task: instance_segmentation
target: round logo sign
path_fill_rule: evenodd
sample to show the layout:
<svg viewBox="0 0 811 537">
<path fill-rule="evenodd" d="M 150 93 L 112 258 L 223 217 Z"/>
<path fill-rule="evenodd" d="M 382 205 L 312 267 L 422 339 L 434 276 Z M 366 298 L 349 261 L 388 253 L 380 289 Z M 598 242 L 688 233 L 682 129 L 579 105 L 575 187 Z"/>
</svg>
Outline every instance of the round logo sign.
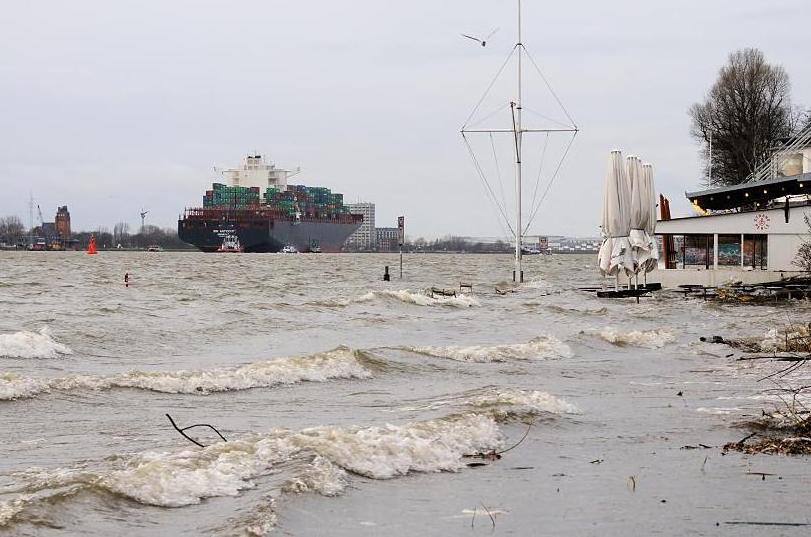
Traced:
<svg viewBox="0 0 811 537">
<path fill-rule="evenodd" d="M 760 213 L 754 216 L 754 225 L 755 229 L 759 231 L 763 231 L 768 230 L 770 223 L 770 218 L 767 214 Z"/>
</svg>

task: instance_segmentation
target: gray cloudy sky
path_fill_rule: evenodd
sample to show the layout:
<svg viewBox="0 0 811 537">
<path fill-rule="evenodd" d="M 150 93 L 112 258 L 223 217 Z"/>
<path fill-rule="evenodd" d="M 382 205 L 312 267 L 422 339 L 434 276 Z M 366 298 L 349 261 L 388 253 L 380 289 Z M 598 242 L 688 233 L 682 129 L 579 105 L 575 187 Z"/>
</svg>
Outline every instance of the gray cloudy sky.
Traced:
<svg viewBox="0 0 811 537">
<path fill-rule="evenodd" d="M 244 153 L 256 150 L 270 155 L 280 166 L 302 166 L 301 182 L 332 187 L 350 199 L 376 201 L 379 225 L 393 225 L 398 214 L 407 215 L 408 235 L 498 235 L 501 229 L 457 131 L 514 42 L 514 1 L 502 0 L 319 1 L 97 0 L 5 2 L 0 45 L 0 215 L 17 214 L 27 222 L 29 190 L 50 220 L 58 204 L 68 204 L 76 229 L 92 229 L 125 220 L 135 227 L 141 206 L 151 209 L 147 222 L 171 227 L 184 206 L 196 205 L 213 178 L 212 165 L 236 165 Z M 687 212 L 682 193 L 697 186 L 703 171 L 688 131 L 687 107 L 704 95 L 730 50 L 749 46 L 760 47 L 771 61 L 783 64 L 791 76 L 795 103 L 811 105 L 811 71 L 808 67 L 809 4 L 804 0 L 569 1 L 525 0 L 525 42 L 582 130 L 531 231 L 541 234 L 596 235 L 606 158 L 613 146 L 638 154 L 656 165 L 658 189 L 671 196 L 676 211 Z M 483 34 L 500 27 L 485 49 L 458 34 Z"/>
</svg>

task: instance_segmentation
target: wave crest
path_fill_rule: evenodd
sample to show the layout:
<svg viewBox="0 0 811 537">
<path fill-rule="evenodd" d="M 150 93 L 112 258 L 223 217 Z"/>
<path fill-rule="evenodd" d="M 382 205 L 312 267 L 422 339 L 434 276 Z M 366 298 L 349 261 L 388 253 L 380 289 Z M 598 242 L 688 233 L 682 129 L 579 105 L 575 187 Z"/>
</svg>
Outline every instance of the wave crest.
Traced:
<svg viewBox="0 0 811 537">
<path fill-rule="evenodd" d="M 47 381 L 43 381 L 33 378 L 21 377 L 13 373 L 0 373 L 0 400 L 12 400 L 30 398 L 48 389 Z"/>
<path fill-rule="evenodd" d="M 37 503 L 64 496 L 66 490 L 76 491 L 83 490 L 113 493 L 143 504 L 170 507 L 193 505 L 206 498 L 237 495 L 243 490 L 255 487 L 257 479 L 273 472 L 275 466 L 297 457 L 310 460 L 303 472 L 293 477 L 283 489 L 289 491 L 314 491 L 329 495 L 341 494 L 346 485 L 346 471 L 377 479 L 387 479 L 413 472 L 455 471 L 464 467 L 463 456 L 501 447 L 501 435 L 494 419 L 483 415 L 470 414 L 398 426 L 392 425 L 365 427 L 318 427 L 295 432 L 279 430 L 263 435 L 250 435 L 202 448 L 171 452 L 147 452 L 123 458 L 110 458 L 113 468 L 92 472 L 79 468 L 64 468 L 20 474 L 23 485 L 15 487 L 16 497 L 0 503 L 0 527 L 7 526 L 18 518 L 23 519 L 26 508 Z M 273 524 L 275 516 L 265 519 L 261 529 Z"/>
<path fill-rule="evenodd" d="M 363 353 L 341 346 L 333 350 L 306 356 L 288 357 L 251 363 L 242 366 L 216 368 L 200 370 L 156 371 L 151 372 L 135 371 L 109 376 L 74 375 L 48 380 L 17 377 L 9 374 L 0 376 L 0 400 L 30 397 L 52 390 L 69 391 L 84 389 L 95 390 L 107 390 L 115 388 L 132 388 L 159 392 L 203 395 L 216 392 L 235 391 L 295 384 L 302 382 L 323 382 L 334 379 L 367 379 L 373 375 L 361 362 L 371 360 Z"/>
<path fill-rule="evenodd" d="M 49 329 L 45 327 L 38 332 L 21 331 L 10 334 L 0 334 L 0 357 L 38 359 L 50 359 L 59 357 L 59 355 L 68 355 L 73 353 L 72 349 L 65 345 L 54 340 Z"/>
<path fill-rule="evenodd" d="M 581 412 L 579 408 L 563 399 L 552 395 L 548 393 L 535 390 L 529 391 L 517 389 L 497 389 L 493 388 L 482 394 L 472 398 L 469 403 L 472 407 L 489 411 L 498 417 L 507 417 L 515 415 L 536 415 L 540 413 L 565 414 L 580 414 Z"/>
<path fill-rule="evenodd" d="M 480 363 L 493 362 L 505 362 L 511 360 L 571 358 L 573 353 L 570 347 L 558 339 L 552 336 L 539 336 L 526 343 L 514 344 L 506 344 L 490 346 L 432 346 L 406 347 L 402 349 L 425 355 L 465 362 L 476 362 Z"/>
<path fill-rule="evenodd" d="M 455 296 L 431 296 L 425 292 L 414 292 L 407 290 L 376 290 L 367 293 L 356 299 L 356 302 L 369 302 L 377 300 L 394 300 L 409 304 L 424 306 L 449 306 L 461 308 L 474 307 L 480 306 L 480 303 L 475 296 L 467 294 L 459 294 Z"/>
<path fill-rule="evenodd" d="M 620 332 L 613 328 L 607 328 L 602 330 L 598 333 L 599 337 L 608 342 L 618 346 L 632 346 L 648 348 L 660 348 L 675 341 L 673 334 L 668 331 L 663 329 L 659 329 L 647 331 L 638 331 Z"/>
</svg>

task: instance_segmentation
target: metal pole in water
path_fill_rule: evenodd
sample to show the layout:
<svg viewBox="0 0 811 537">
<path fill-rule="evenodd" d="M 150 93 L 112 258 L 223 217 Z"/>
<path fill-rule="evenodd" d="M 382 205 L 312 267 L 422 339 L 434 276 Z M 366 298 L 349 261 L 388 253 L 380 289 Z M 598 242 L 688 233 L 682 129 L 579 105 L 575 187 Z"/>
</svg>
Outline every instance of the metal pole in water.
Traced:
<svg viewBox="0 0 811 537">
<path fill-rule="evenodd" d="M 403 255 L 402 248 L 401 246 L 399 251 L 400 263 L 400 279 L 404 278 L 403 277 Z"/>
<path fill-rule="evenodd" d="M 516 122 L 514 125 L 516 140 L 516 225 L 515 266 L 514 281 L 517 283 L 523 283 L 522 256 L 522 148 L 522 123 L 521 119 L 522 111 L 522 46 L 521 9 L 521 0 L 518 0 L 518 40 L 517 45 L 518 73 L 518 91 L 516 107 Z"/>
</svg>

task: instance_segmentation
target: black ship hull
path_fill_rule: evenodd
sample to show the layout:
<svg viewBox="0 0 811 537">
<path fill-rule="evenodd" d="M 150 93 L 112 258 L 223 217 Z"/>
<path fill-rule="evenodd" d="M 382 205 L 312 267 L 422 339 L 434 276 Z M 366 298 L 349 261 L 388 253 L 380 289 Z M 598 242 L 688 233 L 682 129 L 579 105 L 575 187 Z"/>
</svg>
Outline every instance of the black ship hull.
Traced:
<svg viewBox="0 0 811 537">
<path fill-rule="evenodd" d="M 236 237 L 244 252 L 263 253 L 273 253 L 281 251 L 285 246 L 293 246 L 300 252 L 320 251 L 325 252 L 339 252 L 350 235 L 360 227 L 360 222 L 339 222 L 304 220 L 306 221 L 268 219 L 245 222 L 235 221 L 224 221 L 216 219 L 185 219 L 178 220 L 178 235 L 181 240 L 192 245 L 205 252 L 217 252 L 226 237 Z"/>
</svg>

